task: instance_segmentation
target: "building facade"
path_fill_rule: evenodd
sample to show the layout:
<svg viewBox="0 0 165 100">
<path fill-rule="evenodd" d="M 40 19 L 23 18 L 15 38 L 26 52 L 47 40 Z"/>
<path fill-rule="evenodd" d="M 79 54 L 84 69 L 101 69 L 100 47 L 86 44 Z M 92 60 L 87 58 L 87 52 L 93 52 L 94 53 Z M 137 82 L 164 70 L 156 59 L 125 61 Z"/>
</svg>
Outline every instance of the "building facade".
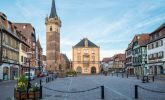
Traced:
<svg viewBox="0 0 165 100">
<path fill-rule="evenodd" d="M 40 72 L 43 70 L 43 62 L 41 61 L 43 60 L 42 56 L 43 58 L 42 53 L 43 51 L 41 46 L 39 38 L 38 39 L 36 45 L 36 65 L 39 73 Z"/>
<path fill-rule="evenodd" d="M 27 52 L 30 51 L 30 46 L 28 42 L 26 37 L 20 32 L 21 33 L 20 37 L 21 43 L 20 41 L 19 52 L 19 57 L 20 71 L 20 75 L 23 75 L 25 71 L 26 73 L 28 70 L 29 64 L 27 62 L 27 56 L 28 58 Z"/>
<path fill-rule="evenodd" d="M 36 69 L 37 65 L 36 60 L 36 35 L 34 27 L 29 23 L 14 23 L 14 24 L 24 37 L 28 38 L 27 39 L 27 45 L 28 43 L 30 47 L 27 51 L 26 49 L 26 56 L 30 51 L 31 55 L 30 64 L 31 71 L 36 71 L 37 67 Z M 29 59 L 25 61 L 26 65 L 28 65 L 28 66 L 22 66 L 21 65 L 22 70 L 28 70 L 28 69 L 29 65 L 29 61 L 28 62 Z"/>
<path fill-rule="evenodd" d="M 147 50 L 148 50 L 147 54 L 148 60 L 147 58 L 148 68 L 149 69 L 148 73 L 154 75 L 161 75 L 165 74 L 165 54 L 164 56 L 165 50 L 165 23 L 163 24 L 153 32 L 150 35 L 149 33 L 150 40 L 147 46 Z"/>
<path fill-rule="evenodd" d="M 61 52 L 61 58 L 60 71 L 61 71 L 65 72 L 70 69 L 71 65 L 70 67 L 70 62 L 67 56 L 65 55 L 67 54 L 62 54 Z"/>
<path fill-rule="evenodd" d="M 125 69 L 125 54 L 117 54 L 113 56 L 113 70 L 116 72 L 123 72 Z"/>
<path fill-rule="evenodd" d="M 47 16 L 45 21 L 46 29 L 46 59 L 47 65 L 46 69 L 51 72 L 59 71 L 60 59 L 60 33 L 61 21 L 56 12 L 55 2 L 56 1 L 52 0 L 52 4 L 50 16 L 48 18 Z"/>
<path fill-rule="evenodd" d="M 107 58 L 103 58 L 101 62 L 101 71 L 109 71 L 109 72 L 113 71 L 112 67 L 113 69 L 113 57 L 105 57 Z"/>
<path fill-rule="evenodd" d="M 134 75 L 134 67 L 132 65 L 133 62 L 132 57 L 133 59 L 132 55 L 133 57 L 132 52 L 132 41 L 128 46 L 128 47 L 125 51 L 126 60 L 125 65 L 126 63 L 126 70 L 129 75 Z"/>
<path fill-rule="evenodd" d="M 135 37 L 133 39 L 132 52 L 133 62 L 132 66 L 133 64 L 134 70 L 136 72 L 133 72 L 137 75 L 145 75 L 147 72 L 147 44 L 149 41 L 149 35 L 147 34 L 137 34 L 139 35 L 135 35 Z"/>
<path fill-rule="evenodd" d="M 20 34 L 17 30 L 14 24 L 8 20 L 6 15 L 0 12 L 0 79 L 3 80 L 11 80 L 19 76 L 19 48 L 20 42 L 21 42 L 19 37 L 20 35 Z"/>
<path fill-rule="evenodd" d="M 74 69 L 77 73 L 86 74 L 98 74 L 100 71 L 100 47 L 96 45 L 86 38 L 82 39 L 79 43 L 72 47 L 72 58 L 73 56 L 72 61 L 73 59 L 72 63 L 73 71 Z"/>
</svg>

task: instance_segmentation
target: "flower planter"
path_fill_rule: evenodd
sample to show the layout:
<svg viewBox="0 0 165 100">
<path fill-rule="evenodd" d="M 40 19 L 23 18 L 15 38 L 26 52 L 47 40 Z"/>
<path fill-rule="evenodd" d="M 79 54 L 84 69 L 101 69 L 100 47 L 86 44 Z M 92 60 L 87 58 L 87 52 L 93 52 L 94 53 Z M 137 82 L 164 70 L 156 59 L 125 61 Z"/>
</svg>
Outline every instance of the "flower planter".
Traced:
<svg viewBox="0 0 165 100">
<path fill-rule="evenodd" d="M 15 89 L 14 93 L 14 97 L 18 100 L 24 100 L 28 99 L 37 100 L 40 98 L 40 91 L 31 92 L 33 91 L 31 91 L 27 93 L 28 92 L 16 91 Z"/>
</svg>

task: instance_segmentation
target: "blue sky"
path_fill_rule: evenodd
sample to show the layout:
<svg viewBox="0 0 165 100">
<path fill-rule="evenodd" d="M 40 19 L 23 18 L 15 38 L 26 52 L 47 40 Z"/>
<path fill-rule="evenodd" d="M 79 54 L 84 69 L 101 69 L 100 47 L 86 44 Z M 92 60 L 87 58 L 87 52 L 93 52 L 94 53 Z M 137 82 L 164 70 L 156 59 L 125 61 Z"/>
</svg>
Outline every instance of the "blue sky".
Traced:
<svg viewBox="0 0 165 100">
<path fill-rule="evenodd" d="M 127 47 L 129 42 L 131 41 L 135 34 L 145 33 L 149 33 L 153 31 L 163 23 L 165 22 L 165 9 L 164 0 L 56 0 L 56 7 L 58 15 L 61 19 L 62 23 L 61 32 L 61 52 L 67 54 L 68 57 L 71 58 L 72 46 L 79 42 L 82 38 L 86 37 L 90 40 L 96 44 L 100 46 L 101 59 L 105 57 L 113 56 L 116 53 L 124 53 L 124 51 Z M 6 14 L 9 20 L 13 22 L 19 22 L 32 23 L 36 30 L 36 36 L 40 38 L 41 44 L 43 48 L 45 53 L 46 42 L 45 22 L 45 17 L 50 14 L 51 4 L 52 0 L 2 0 L 0 4 L 0 11 Z"/>
</svg>

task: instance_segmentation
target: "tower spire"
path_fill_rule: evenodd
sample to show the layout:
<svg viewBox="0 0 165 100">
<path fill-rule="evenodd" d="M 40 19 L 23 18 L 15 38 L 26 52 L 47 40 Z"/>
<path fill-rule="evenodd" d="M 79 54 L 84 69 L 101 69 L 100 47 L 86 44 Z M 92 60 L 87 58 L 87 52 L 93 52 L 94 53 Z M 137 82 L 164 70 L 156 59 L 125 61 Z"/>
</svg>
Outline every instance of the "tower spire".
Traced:
<svg viewBox="0 0 165 100">
<path fill-rule="evenodd" d="M 57 15 L 55 3 L 55 0 L 52 0 L 51 12 L 49 18 L 59 17 Z"/>
</svg>

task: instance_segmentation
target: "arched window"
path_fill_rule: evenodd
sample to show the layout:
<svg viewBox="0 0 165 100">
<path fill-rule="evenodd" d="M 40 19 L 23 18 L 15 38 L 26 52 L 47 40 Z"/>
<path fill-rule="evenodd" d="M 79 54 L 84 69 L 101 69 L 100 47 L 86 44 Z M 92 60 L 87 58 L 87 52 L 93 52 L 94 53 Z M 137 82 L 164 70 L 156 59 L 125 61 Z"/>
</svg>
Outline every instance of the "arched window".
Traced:
<svg viewBox="0 0 165 100">
<path fill-rule="evenodd" d="M 52 31 L 52 26 L 50 26 L 50 31 Z"/>
</svg>

